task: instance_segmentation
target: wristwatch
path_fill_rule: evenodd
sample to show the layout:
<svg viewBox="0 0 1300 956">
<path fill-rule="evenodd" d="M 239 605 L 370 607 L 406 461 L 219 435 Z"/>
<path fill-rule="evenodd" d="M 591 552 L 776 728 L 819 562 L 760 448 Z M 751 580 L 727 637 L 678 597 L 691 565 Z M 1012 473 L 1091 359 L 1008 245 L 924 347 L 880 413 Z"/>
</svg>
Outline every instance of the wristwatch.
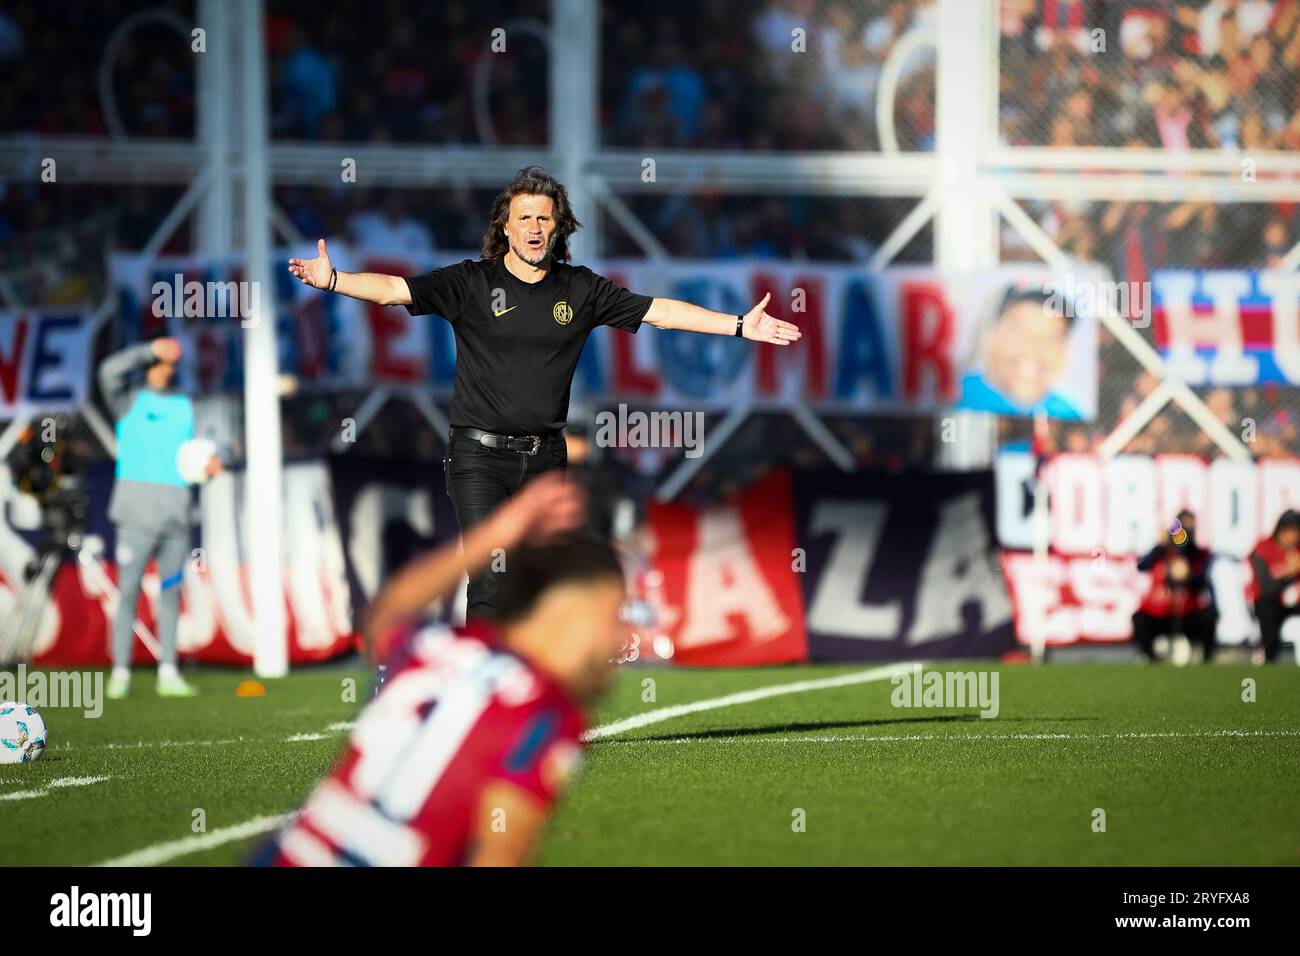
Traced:
<svg viewBox="0 0 1300 956">
<path fill-rule="evenodd" d="M 734 334 L 737 337 L 743 337 L 743 328 L 744 314 L 738 314 L 736 326 Z"/>
</svg>

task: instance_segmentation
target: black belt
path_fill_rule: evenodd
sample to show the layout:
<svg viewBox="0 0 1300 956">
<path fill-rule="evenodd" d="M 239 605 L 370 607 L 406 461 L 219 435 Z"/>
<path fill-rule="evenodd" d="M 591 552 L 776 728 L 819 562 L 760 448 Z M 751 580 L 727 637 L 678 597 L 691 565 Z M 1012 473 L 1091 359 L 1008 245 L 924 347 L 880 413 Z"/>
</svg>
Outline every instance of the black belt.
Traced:
<svg viewBox="0 0 1300 956">
<path fill-rule="evenodd" d="M 491 433 L 481 429 L 458 426 L 454 426 L 451 431 L 452 436 L 462 435 L 489 447 L 520 452 L 531 456 L 536 455 L 541 446 L 543 436 L 535 435 L 514 436 Z"/>
</svg>

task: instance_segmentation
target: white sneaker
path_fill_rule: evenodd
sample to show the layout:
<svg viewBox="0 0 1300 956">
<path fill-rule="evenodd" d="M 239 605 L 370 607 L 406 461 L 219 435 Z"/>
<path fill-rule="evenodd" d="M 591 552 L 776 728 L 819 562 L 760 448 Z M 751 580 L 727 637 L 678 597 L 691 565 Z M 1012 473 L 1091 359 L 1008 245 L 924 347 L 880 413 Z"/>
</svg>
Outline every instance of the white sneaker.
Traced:
<svg viewBox="0 0 1300 956">
<path fill-rule="evenodd" d="M 157 680 L 156 690 L 158 695 L 164 697 L 192 697 L 197 695 L 197 690 L 182 678 L 178 672 L 165 673 L 160 671 Z"/>
<path fill-rule="evenodd" d="M 108 698 L 113 700 L 122 699 L 128 696 L 130 681 L 130 676 L 129 672 L 121 672 L 115 671 L 111 673 L 107 688 L 106 694 Z"/>
</svg>

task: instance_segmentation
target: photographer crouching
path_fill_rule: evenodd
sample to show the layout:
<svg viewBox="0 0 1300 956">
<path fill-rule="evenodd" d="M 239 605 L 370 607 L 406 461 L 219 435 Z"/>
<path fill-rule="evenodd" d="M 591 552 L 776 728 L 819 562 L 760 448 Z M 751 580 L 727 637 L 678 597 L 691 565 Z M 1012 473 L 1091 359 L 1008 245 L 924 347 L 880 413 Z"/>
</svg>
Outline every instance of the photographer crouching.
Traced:
<svg viewBox="0 0 1300 956">
<path fill-rule="evenodd" d="M 1283 623 L 1289 618 L 1300 614 L 1300 590 L 1296 586 L 1300 581 L 1300 512 L 1288 510 L 1281 515 L 1272 534 L 1258 543 L 1249 558 L 1253 574 L 1251 595 L 1260 629 L 1265 662 L 1274 662 L 1279 658 Z"/>
<path fill-rule="evenodd" d="M 1190 642 L 1202 645 L 1204 662 L 1211 662 L 1215 653 L 1218 614 L 1209 580 L 1210 552 L 1195 543 L 1195 515 L 1183 510 L 1165 535 L 1165 539 L 1138 562 L 1137 570 L 1150 572 L 1150 584 L 1137 612 L 1133 616 L 1133 639 L 1148 660 L 1158 660 L 1154 647 L 1155 637 L 1162 635 L 1171 637 L 1182 632 Z"/>
<path fill-rule="evenodd" d="M 112 669 L 106 695 L 111 699 L 125 698 L 129 690 L 135 615 L 146 565 L 155 557 L 161 584 L 157 605 L 157 635 L 161 648 L 156 689 L 160 696 L 192 697 L 197 691 L 181 677 L 177 667 L 177 633 L 183 565 L 191 544 L 189 483 L 181 476 L 176 457 L 181 446 L 194 437 L 194 410 L 190 398 L 173 387 L 181 349 L 180 342 L 171 338 L 161 338 L 116 352 L 101 363 L 98 374 L 101 389 L 116 422 L 117 453 L 114 485 L 108 514 L 116 529 L 116 555 L 120 596 L 113 627 Z M 221 460 L 214 455 L 207 463 L 208 476 L 221 471 Z M 131 386 L 132 373 L 144 369 L 143 385 Z"/>
<path fill-rule="evenodd" d="M 40 531 L 32 558 L 21 570 L 22 583 L 5 619 L 0 622 L 0 666 L 30 659 L 38 640 L 41 621 L 49 605 L 51 584 L 68 551 L 79 551 L 89 512 L 89 501 L 85 486 L 84 463 L 87 443 L 84 438 L 69 437 L 74 430 L 71 420 L 63 414 L 43 418 L 38 427 L 30 424 L 24 428 L 6 460 L 15 490 L 33 499 L 40 508 Z M 11 576 L 14 569 L 5 569 Z"/>
</svg>

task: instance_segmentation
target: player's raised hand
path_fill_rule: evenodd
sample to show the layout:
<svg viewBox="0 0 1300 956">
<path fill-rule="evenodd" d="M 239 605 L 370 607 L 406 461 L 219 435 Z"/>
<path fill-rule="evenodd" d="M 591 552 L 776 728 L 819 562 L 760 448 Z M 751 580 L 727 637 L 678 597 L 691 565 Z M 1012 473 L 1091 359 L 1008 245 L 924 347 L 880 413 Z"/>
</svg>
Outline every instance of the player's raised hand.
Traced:
<svg viewBox="0 0 1300 956">
<path fill-rule="evenodd" d="M 181 344 L 177 339 L 169 337 L 163 337 L 152 340 L 150 344 L 154 356 L 160 361 L 174 364 L 179 361 L 182 350 Z"/>
<path fill-rule="evenodd" d="M 333 267 L 326 249 L 325 239 L 319 239 L 317 247 L 319 254 L 317 258 L 309 259 L 289 258 L 288 263 L 288 270 L 305 284 L 318 289 L 328 288 Z"/>
<path fill-rule="evenodd" d="M 742 327 L 743 338 L 780 345 L 788 345 L 802 337 L 798 327 L 791 323 L 780 320 L 766 313 L 764 308 L 771 298 L 770 292 L 745 315 Z"/>
<path fill-rule="evenodd" d="M 585 517 L 586 493 L 576 482 L 566 481 L 564 475 L 557 470 L 540 475 L 529 482 L 498 511 L 498 530 L 503 545 L 507 547 L 518 542 L 534 545 L 542 544 L 556 536 L 575 529 L 581 525 Z"/>
</svg>

